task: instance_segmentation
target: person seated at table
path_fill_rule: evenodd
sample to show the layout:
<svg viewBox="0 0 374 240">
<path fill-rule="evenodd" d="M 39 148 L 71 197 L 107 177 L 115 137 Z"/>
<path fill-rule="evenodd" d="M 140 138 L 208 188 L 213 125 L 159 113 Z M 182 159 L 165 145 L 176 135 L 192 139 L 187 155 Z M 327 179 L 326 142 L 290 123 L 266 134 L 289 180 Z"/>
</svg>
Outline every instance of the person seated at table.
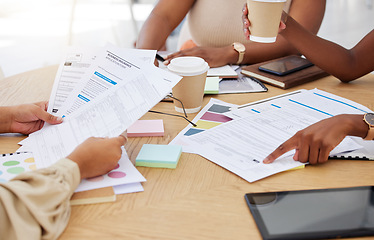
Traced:
<svg viewBox="0 0 374 240">
<path fill-rule="evenodd" d="M 93 177 L 104 174 L 115 168 L 122 153 L 121 147 L 126 142 L 125 137 L 121 136 L 114 138 L 89 138 L 81 144 L 69 155 L 65 158 L 60 160 L 48 168 L 23 173 L 8 182 L 0 184 L 0 227 L 1 239 L 26 239 L 30 240 L 35 239 L 56 239 L 64 230 L 68 222 L 70 215 L 70 199 L 81 179 Z M 57 124 L 61 123 L 62 119 L 54 116 L 46 112 L 47 102 L 33 104 L 26 104 L 17 106 L 5 107 L 0 107 L 0 133 L 19 133 L 28 134 L 41 129 L 44 123 Z"/>
<path fill-rule="evenodd" d="M 296 54 L 297 50 L 283 38 L 278 38 L 275 44 L 265 44 L 250 42 L 243 37 L 240 21 L 240 11 L 245 0 L 233 0 L 229 1 L 225 0 L 186 0 L 182 1 L 166 0 L 160 0 L 154 8 L 143 25 L 137 40 L 136 47 L 144 49 L 153 49 L 160 50 L 170 33 L 175 29 L 188 13 L 188 15 L 180 34 L 180 44 L 186 43 L 182 50 L 169 55 L 165 59 L 165 64 L 168 64 L 171 59 L 180 56 L 197 56 L 206 60 L 210 67 L 217 67 L 229 64 L 250 64 L 280 57 L 291 54 Z M 287 0 L 284 10 L 301 23 L 305 28 L 314 33 L 318 32 L 324 15 L 326 0 Z M 232 47 L 234 42 L 242 43 L 245 47 L 244 56 Z"/>
<path fill-rule="evenodd" d="M 291 150 L 296 149 L 293 159 L 304 163 L 308 162 L 311 164 L 323 163 L 327 161 L 330 152 L 347 136 L 355 136 L 363 138 L 367 140 L 373 140 L 374 136 L 373 129 L 369 130 L 369 126 L 363 119 L 363 115 L 347 114 L 343 114 L 322 120 L 298 132 L 288 140 L 282 144 L 262 161 L 265 163 L 271 163 L 285 153 Z"/>
<path fill-rule="evenodd" d="M 291 44 L 302 54 L 309 60 L 320 68 L 341 80 L 343 82 L 349 82 L 374 71 L 374 63 L 373 59 L 374 53 L 374 29 L 370 32 L 358 43 L 351 49 L 346 49 L 339 45 L 319 37 L 312 32 L 305 28 L 295 19 L 290 15 L 283 11 L 279 31 L 279 35 L 289 42 Z M 244 34 L 247 39 L 249 39 L 250 31 L 250 22 L 247 16 L 248 10 L 246 5 L 244 5 L 242 17 Z"/>
</svg>

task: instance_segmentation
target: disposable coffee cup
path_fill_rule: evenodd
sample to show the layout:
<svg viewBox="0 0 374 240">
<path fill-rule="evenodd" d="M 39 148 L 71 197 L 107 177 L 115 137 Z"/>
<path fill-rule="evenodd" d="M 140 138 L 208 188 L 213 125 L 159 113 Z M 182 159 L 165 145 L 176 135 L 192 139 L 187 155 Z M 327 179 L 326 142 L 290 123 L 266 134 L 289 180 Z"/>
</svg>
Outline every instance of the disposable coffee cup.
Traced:
<svg viewBox="0 0 374 240">
<path fill-rule="evenodd" d="M 173 97 L 174 97 L 182 102 L 186 113 L 193 113 L 197 112 L 201 109 L 204 93 L 206 78 L 209 67 L 205 60 L 201 58 L 197 57 L 179 57 L 171 60 L 168 66 L 168 70 L 174 73 L 183 77 L 180 81 L 172 90 Z M 183 108 L 180 102 L 174 99 L 175 110 L 178 112 L 183 113 Z"/>
<path fill-rule="evenodd" d="M 264 43 L 272 43 L 276 41 L 277 36 L 281 17 L 284 5 L 287 0 L 247 0 L 248 13 L 248 17 L 251 23 L 250 30 L 250 40 L 252 41 Z"/>
</svg>

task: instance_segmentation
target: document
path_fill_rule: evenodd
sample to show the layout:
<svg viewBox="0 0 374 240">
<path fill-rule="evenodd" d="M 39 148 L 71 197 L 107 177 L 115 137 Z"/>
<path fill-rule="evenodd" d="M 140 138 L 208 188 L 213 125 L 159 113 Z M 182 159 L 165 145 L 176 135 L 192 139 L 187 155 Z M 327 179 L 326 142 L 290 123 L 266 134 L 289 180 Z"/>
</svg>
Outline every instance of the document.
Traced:
<svg viewBox="0 0 374 240">
<path fill-rule="evenodd" d="M 77 85 L 69 98 L 65 103 L 60 113 L 65 116 L 69 115 L 86 103 L 93 100 L 98 96 L 112 87 L 122 82 L 125 82 L 134 77 L 142 71 L 141 66 L 147 65 L 151 68 L 155 57 L 156 51 L 152 50 L 146 50 L 126 49 L 118 48 L 112 45 L 107 45 L 105 49 L 103 49 L 104 53 L 101 54 L 95 62 L 94 67 L 90 68 L 85 75 L 86 81 L 82 81 L 79 85 Z M 153 70 L 158 71 L 155 66 Z"/>
<path fill-rule="evenodd" d="M 183 138 L 182 142 L 190 149 L 213 162 L 231 171 L 246 180 L 252 182 L 279 172 L 299 166 L 300 162 L 296 162 L 292 159 L 293 151 L 289 152 L 271 164 L 263 164 L 262 160 L 282 143 L 291 137 L 298 131 L 318 121 L 337 114 L 346 113 L 357 113 L 361 114 L 371 110 L 363 106 L 347 99 L 316 89 L 308 91 L 305 90 L 284 96 L 279 98 L 275 97 L 268 101 L 261 101 L 257 104 L 249 105 L 238 110 L 234 110 L 235 114 L 229 114 L 225 111 L 224 114 L 235 119 L 205 131 Z M 341 152 L 350 151 L 362 148 L 362 146 L 353 141 L 350 137 L 346 137 L 330 154 L 335 155 Z"/>
<path fill-rule="evenodd" d="M 132 62 L 125 60 L 125 56 L 121 56 L 118 52 L 107 51 L 106 64 L 100 64 L 101 68 L 95 71 L 94 76 L 96 82 L 103 82 L 101 87 L 107 87 L 106 91 L 86 103 L 66 117 L 63 123 L 58 125 L 50 125 L 46 126 L 41 130 L 30 135 L 31 140 L 29 142 L 32 146 L 34 156 L 37 161 L 37 168 L 46 167 L 73 151 L 75 147 L 91 136 L 100 137 L 114 137 L 119 135 L 161 100 L 181 78 L 178 76 L 155 67 L 154 65 L 146 64 L 137 65 Z M 90 90 L 95 93 L 95 88 Z"/>
<path fill-rule="evenodd" d="M 303 164 L 292 159 L 293 152 L 289 152 L 282 157 L 271 164 L 262 164 L 263 159 L 273 151 L 283 142 L 290 138 L 293 134 L 318 120 L 311 114 L 306 115 L 300 113 L 299 109 L 291 110 L 292 109 L 278 110 L 270 111 L 231 121 L 190 137 L 183 139 L 191 148 L 194 148 L 194 152 L 227 169 L 248 181 L 253 182 L 271 175 L 280 172 L 302 165 Z M 336 153 L 348 149 L 352 150 L 360 147 L 348 138 L 331 153 Z"/>
<path fill-rule="evenodd" d="M 85 76 L 89 73 L 92 68 L 95 67 L 95 61 L 100 58 L 100 54 L 105 53 L 103 48 L 83 47 L 71 47 L 67 49 L 66 55 L 64 59 L 60 65 L 57 72 L 54 83 L 51 93 L 49 101 L 48 112 L 56 115 L 69 97 L 72 91 L 77 88 L 80 83 L 86 80 Z"/>
<path fill-rule="evenodd" d="M 324 91 L 317 89 L 311 90 L 301 90 L 270 98 L 232 108 L 232 111 L 225 113 L 225 115 L 231 118 L 236 119 L 249 116 L 255 114 L 273 110 L 280 108 L 291 108 L 295 106 L 301 107 L 301 109 L 310 109 L 316 114 L 325 118 L 340 114 L 363 114 L 367 112 L 372 112 L 369 108 L 350 100 Z"/>
<path fill-rule="evenodd" d="M 72 98 L 69 96 L 76 94 L 84 87 L 92 72 L 97 67 L 98 59 L 103 59 L 105 56 L 105 48 L 91 47 L 69 47 L 66 52 L 65 58 L 60 65 L 55 78 L 49 101 L 48 112 L 56 115 L 63 115 L 59 111 L 61 107 L 68 104 L 64 102 Z M 113 45 L 109 44 L 108 45 L 112 49 L 114 48 L 122 54 L 128 55 L 142 62 L 153 64 L 156 52 L 155 50 L 148 50 L 128 49 L 118 48 Z"/>
</svg>

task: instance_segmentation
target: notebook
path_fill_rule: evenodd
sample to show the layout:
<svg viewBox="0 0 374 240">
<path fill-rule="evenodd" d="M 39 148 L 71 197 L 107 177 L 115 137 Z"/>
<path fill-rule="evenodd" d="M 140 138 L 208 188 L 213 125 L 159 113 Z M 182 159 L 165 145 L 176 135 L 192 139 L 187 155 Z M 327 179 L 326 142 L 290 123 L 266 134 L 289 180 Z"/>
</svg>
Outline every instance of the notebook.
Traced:
<svg viewBox="0 0 374 240">
<path fill-rule="evenodd" d="M 349 160 L 373 160 L 374 162 L 374 141 L 369 141 L 356 137 L 350 137 L 357 143 L 364 147 L 353 151 L 345 152 L 330 156 L 329 159 Z"/>
<path fill-rule="evenodd" d="M 79 192 L 74 193 L 70 201 L 70 203 L 72 206 L 76 205 L 91 204 L 109 202 L 114 202 L 116 199 L 116 195 L 113 189 L 113 187 L 104 187 L 106 188 L 95 189 L 87 191 Z"/>
<path fill-rule="evenodd" d="M 282 58 L 276 59 L 264 62 L 246 66 L 247 67 L 242 67 L 242 74 L 259 79 L 261 81 L 274 86 L 286 89 L 299 85 L 330 75 L 325 72 L 315 65 L 283 76 L 279 76 L 259 70 L 259 66 L 281 59 L 288 58 L 284 57 Z"/>
</svg>

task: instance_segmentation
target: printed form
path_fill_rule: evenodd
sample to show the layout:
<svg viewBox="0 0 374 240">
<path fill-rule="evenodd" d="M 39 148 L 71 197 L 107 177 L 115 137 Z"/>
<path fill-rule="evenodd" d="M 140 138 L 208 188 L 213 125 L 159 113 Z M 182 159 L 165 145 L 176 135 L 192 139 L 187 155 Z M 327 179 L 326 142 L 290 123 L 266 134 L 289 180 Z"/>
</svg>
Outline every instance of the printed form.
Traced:
<svg viewBox="0 0 374 240">
<path fill-rule="evenodd" d="M 276 173 L 281 172 L 302 165 L 302 163 L 294 161 L 292 157 L 294 151 L 289 152 L 271 164 L 263 164 L 262 160 L 282 143 L 288 139 L 298 131 L 318 121 L 335 114 L 348 112 L 351 113 L 356 113 L 368 110 L 367 108 L 351 101 L 318 90 L 314 90 L 284 98 L 279 99 L 263 104 L 250 106 L 246 111 L 247 116 L 239 118 L 198 134 L 183 139 L 189 146 L 194 148 L 195 152 L 215 163 L 231 171 L 249 182 L 253 182 Z M 362 148 L 360 146 L 347 136 L 331 153 L 332 154 Z"/>
<path fill-rule="evenodd" d="M 71 92 L 60 111 L 59 115 L 63 115 L 67 116 L 86 103 L 92 100 L 113 86 L 132 78 L 133 74 L 137 73 L 131 69 L 134 68 L 140 69 L 139 66 L 144 65 L 144 63 L 151 65 L 155 58 L 156 50 L 150 50 L 124 49 L 116 47 L 113 45 L 107 45 L 106 49 L 101 49 L 100 53 L 93 64 L 91 64 L 91 68 L 87 69 L 83 77 L 85 80 L 79 82 Z M 116 70 L 117 67 L 116 64 L 122 67 L 121 75 L 113 75 L 112 72 Z M 56 81 L 54 85 L 58 85 Z"/>
<path fill-rule="evenodd" d="M 104 59 L 105 63 L 99 63 L 100 68 L 96 70 L 91 78 L 97 81 L 106 82 L 102 86 L 112 85 L 93 101 L 89 101 L 83 105 L 66 118 L 62 124 L 52 126 L 50 125 L 46 126 L 41 130 L 30 135 L 33 152 L 36 160 L 38 168 L 47 167 L 59 159 L 69 154 L 75 147 L 86 139 L 92 136 L 99 137 L 114 137 L 119 135 L 144 114 L 168 94 L 173 86 L 181 79 L 181 77 L 157 68 L 152 64 L 137 64 L 136 61 L 130 61 L 114 50 L 115 51 L 107 51 L 107 57 Z M 89 89 L 95 92 L 95 89 Z"/>
<path fill-rule="evenodd" d="M 289 106 L 299 105 L 322 114 L 325 118 L 341 114 L 363 114 L 368 112 L 372 112 L 369 108 L 350 100 L 324 91 L 317 89 L 311 90 L 301 90 L 259 101 L 253 103 L 249 103 L 247 107 L 243 107 L 239 109 L 235 109 L 225 114 L 227 116 L 234 119 L 245 117 L 261 112 L 270 111 L 280 107 L 280 105 Z"/>
<path fill-rule="evenodd" d="M 84 47 L 86 48 L 78 47 L 69 47 L 67 51 L 65 58 L 59 67 L 57 72 L 49 101 L 48 112 L 56 115 L 69 97 L 71 93 L 81 82 L 85 81 L 87 74 L 92 71 L 95 66 L 95 62 L 100 56 L 104 52 L 104 48 L 94 48 Z"/>
</svg>

